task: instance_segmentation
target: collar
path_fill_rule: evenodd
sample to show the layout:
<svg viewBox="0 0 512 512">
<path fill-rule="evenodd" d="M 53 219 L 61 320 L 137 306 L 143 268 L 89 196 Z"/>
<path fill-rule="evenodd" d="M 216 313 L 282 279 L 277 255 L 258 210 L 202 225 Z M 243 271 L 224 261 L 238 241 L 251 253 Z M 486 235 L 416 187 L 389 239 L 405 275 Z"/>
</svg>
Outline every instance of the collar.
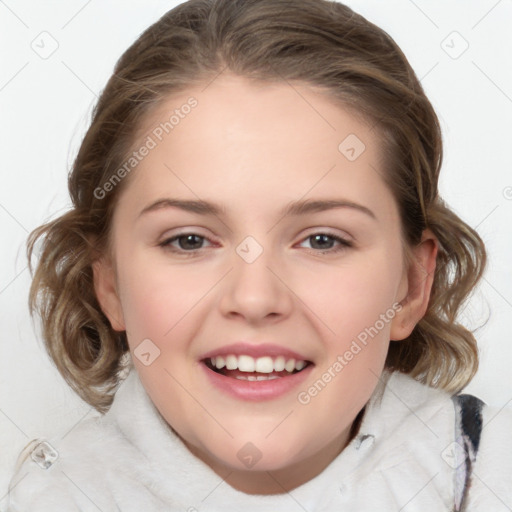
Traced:
<svg viewBox="0 0 512 512">
<path fill-rule="evenodd" d="M 238 511 L 242 505 L 245 512 L 268 510 L 301 510 L 297 503 L 308 510 L 331 510 L 347 506 L 347 493 L 356 493 L 355 488 L 369 476 L 425 455 L 412 452 L 426 440 L 427 447 L 434 437 L 446 436 L 446 421 L 433 420 L 441 409 L 446 409 L 448 394 L 426 386 L 403 374 L 384 371 L 366 406 L 359 431 L 347 446 L 319 475 L 288 493 L 266 496 L 245 494 L 235 489 L 224 481 L 206 464 L 191 453 L 178 435 L 167 423 L 151 401 L 133 365 L 117 391 L 113 404 L 104 418 L 118 428 L 124 437 L 139 451 L 150 464 L 152 473 L 148 478 L 163 495 L 168 493 L 169 503 L 177 503 L 186 510 L 193 506 L 200 510 L 218 510 L 217 506 L 222 502 L 222 511 Z M 411 431 L 415 434 L 411 445 Z"/>
</svg>

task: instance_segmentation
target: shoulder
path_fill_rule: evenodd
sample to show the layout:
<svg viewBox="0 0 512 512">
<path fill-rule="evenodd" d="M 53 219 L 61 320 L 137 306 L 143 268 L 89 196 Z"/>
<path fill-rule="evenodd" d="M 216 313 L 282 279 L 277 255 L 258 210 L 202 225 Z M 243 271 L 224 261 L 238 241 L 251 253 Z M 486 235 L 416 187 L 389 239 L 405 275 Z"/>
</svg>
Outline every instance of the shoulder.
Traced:
<svg viewBox="0 0 512 512">
<path fill-rule="evenodd" d="M 457 470 L 460 460 L 460 454 L 457 450 L 458 423 L 460 414 L 453 396 L 444 389 L 429 386 L 408 375 L 396 372 L 389 374 L 385 372 L 371 400 L 366 423 L 362 425 L 362 434 L 371 434 L 374 438 L 371 457 L 370 450 L 365 470 L 368 474 L 375 474 L 374 479 L 380 478 L 398 503 L 404 504 L 413 499 L 419 509 L 432 510 L 451 510 L 456 502 L 460 502 L 460 478 L 461 472 Z M 416 491 L 425 489 L 416 496 Z"/>
<path fill-rule="evenodd" d="M 107 455 L 116 451 L 120 454 L 130 449 L 114 426 L 107 423 L 100 417 L 86 420 L 77 426 L 63 438 L 40 438 L 32 440 L 20 453 L 13 476 L 9 485 L 9 505 L 8 512 L 43 512 L 61 510 L 68 512 L 110 510 L 112 505 L 108 480 L 105 476 L 109 474 L 112 458 Z"/>
<path fill-rule="evenodd" d="M 453 434 L 453 427 L 455 419 L 455 410 L 451 395 L 442 389 L 434 388 L 420 382 L 408 375 L 397 372 L 390 372 L 384 371 L 378 385 L 373 394 L 369 403 L 370 414 L 368 419 L 371 424 L 370 428 L 378 432 L 389 441 L 395 440 L 401 443 L 406 439 L 397 433 L 407 431 L 415 433 L 411 440 L 415 442 L 421 438 L 432 441 L 447 437 L 443 434 Z"/>
<path fill-rule="evenodd" d="M 508 511 L 512 510 L 512 431 L 512 409 L 504 407 L 503 408 L 484 406 L 482 410 L 482 429 L 478 452 L 474 463 L 470 487 L 468 494 L 468 510 L 492 510 L 493 512 Z"/>
<path fill-rule="evenodd" d="M 104 415 L 83 420 L 76 425 L 62 438 L 37 439 L 30 443 L 20 455 L 8 491 L 9 512 L 43 512 L 59 510 L 89 512 L 101 510 L 146 510 L 160 510 L 159 497 L 154 495 L 154 457 L 148 457 L 148 446 L 157 456 L 162 452 L 160 447 L 167 430 L 134 371 L 120 384 L 111 407 Z"/>
<path fill-rule="evenodd" d="M 443 510 L 453 502 L 453 469 L 443 458 L 444 451 L 455 439 L 455 410 L 451 395 L 443 390 L 433 388 L 419 382 L 408 375 L 396 372 L 392 373 L 386 371 L 380 378 L 377 387 L 370 400 L 357 436 L 353 440 L 353 452 L 361 453 L 363 447 L 361 440 L 368 439 L 366 451 L 357 472 L 357 478 L 360 483 L 353 483 L 362 487 L 376 489 L 380 484 L 383 502 L 393 496 L 397 503 L 405 504 L 412 496 L 411 490 L 427 488 L 414 499 L 424 505 L 425 510 Z"/>
</svg>

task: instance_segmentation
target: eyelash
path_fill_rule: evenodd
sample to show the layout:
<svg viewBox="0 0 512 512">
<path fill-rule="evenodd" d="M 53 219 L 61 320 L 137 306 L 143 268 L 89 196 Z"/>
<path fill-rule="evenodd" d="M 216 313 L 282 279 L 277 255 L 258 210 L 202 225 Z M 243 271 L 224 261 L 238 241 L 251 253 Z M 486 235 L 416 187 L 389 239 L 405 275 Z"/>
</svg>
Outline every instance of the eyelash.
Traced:
<svg viewBox="0 0 512 512">
<path fill-rule="evenodd" d="M 171 246 L 171 243 L 180 239 L 181 238 L 185 238 L 189 236 L 194 236 L 197 238 L 209 241 L 209 238 L 191 232 L 189 233 L 183 233 L 165 240 L 158 244 L 161 247 L 165 250 L 175 253 L 185 255 L 188 257 L 193 257 L 204 248 L 187 251 L 182 249 L 177 249 Z M 339 243 L 338 248 L 323 250 L 309 249 L 317 254 L 336 254 L 349 248 L 353 247 L 353 243 L 336 235 L 325 232 L 318 232 L 307 236 L 302 241 L 302 242 L 319 235 L 325 236 Z"/>
</svg>

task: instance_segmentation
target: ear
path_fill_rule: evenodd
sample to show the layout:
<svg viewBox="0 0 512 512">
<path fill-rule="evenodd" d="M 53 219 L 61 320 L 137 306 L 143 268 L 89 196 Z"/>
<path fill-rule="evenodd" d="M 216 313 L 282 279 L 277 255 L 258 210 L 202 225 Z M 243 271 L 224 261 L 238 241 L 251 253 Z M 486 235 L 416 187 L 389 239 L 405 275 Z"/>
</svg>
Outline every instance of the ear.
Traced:
<svg viewBox="0 0 512 512">
<path fill-rule="evenodd" d="M 394 317 L 391 325 L 390 340 L 403 340 L 409 336 L 418 322 L 422 319 L 427 310 L 432 286 L 434 279 L 438 249 L 438 242 L 434 234 L 428 229 L 423 232 L 421 242 L 415 247 L 410 249 L 412 260 L 409 265 L 409 268 L 404 271 L 403 281 L 400 288 L 405 287 L 406 291 L 405 296 L 401 302 L 402 308 Z"/>
<path fill-rule="evenodd" d="M 126 330 L 121 304 L 117 290 L 114 267 L 111 262 L 106 257 L 102 257 L 92 264 L 94 280 L 94 287 L 97 299 L 103 312 L 109 320 L 112 327 L 115 331 L 122 331 Z"/>
</svg>

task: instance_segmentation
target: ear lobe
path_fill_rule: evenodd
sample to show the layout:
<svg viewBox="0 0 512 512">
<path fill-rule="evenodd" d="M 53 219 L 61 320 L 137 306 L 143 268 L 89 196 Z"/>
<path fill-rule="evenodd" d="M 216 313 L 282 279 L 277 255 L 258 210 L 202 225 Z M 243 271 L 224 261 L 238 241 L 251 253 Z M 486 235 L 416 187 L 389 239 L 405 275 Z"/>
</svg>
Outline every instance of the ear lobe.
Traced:
<svg viewBox="0 0 512 512">
<path fill-rule="evenodd" d="M 394 318 L 391 325 L 390 340 L 403 340 L 409 336 L 418 322 L 422 319 L 426 312 L 428 307 L 432 286 L 434 279 L 438 249 L 438 242 L 434 234 L 428 229 L 424 231 L 421 242 L 415 247 L 411 249 L 412 260 L 407 271 L 406 279 L 407 283 L 407 293 L 405 298 L 401 301 L 402 309 Z"/>
<path fill-rule="evenodd" d="M 111 263 L 104 258 L 99 258 L 92 265 L 94 280 L 94 287 L 96 296 L 102 310 L 109 320 L 112 327 L 115 331 L 122 331 L 126 330 L 121 304 L 118 294 L 115 279 L 115 273 Z"/>
</svg>

